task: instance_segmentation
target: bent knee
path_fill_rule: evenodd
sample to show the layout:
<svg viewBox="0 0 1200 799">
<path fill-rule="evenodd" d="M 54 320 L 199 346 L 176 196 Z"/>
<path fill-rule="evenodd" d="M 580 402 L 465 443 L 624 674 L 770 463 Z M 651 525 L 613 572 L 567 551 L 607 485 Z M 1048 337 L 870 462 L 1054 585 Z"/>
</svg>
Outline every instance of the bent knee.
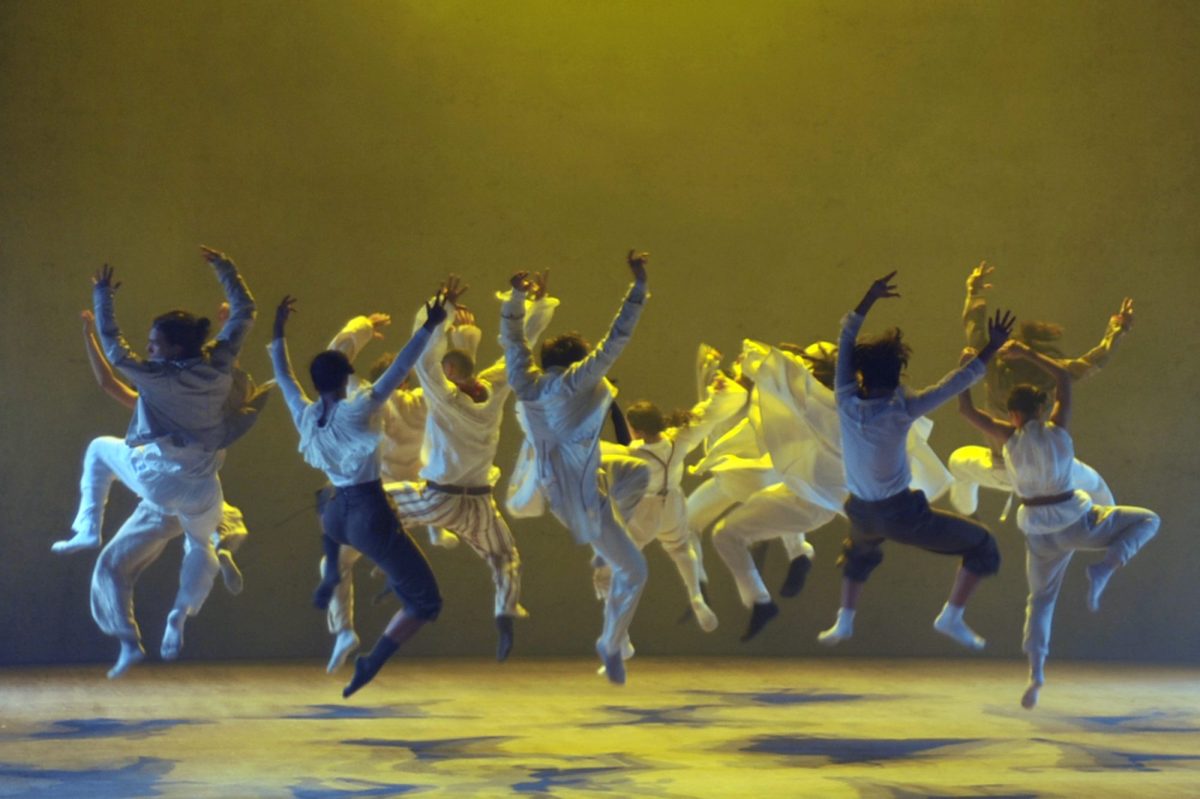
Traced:
<svg viewBox="0 0 1200 799">
<path fill-rule="evenodd" d="M 983 541 L 963 556 L 962 564 L 965 569 L 979 576 L 984 577 L 994 575 L 999 571 L 1001 560 L 999 549 L 994 537 L 989 532 Z"/>
</svg>

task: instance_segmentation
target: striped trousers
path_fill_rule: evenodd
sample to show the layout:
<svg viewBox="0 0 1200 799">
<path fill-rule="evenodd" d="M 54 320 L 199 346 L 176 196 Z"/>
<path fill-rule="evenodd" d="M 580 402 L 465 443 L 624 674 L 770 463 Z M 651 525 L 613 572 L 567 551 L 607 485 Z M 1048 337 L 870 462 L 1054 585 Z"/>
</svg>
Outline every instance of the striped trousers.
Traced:
<svg viewBox="0 0 1200 799">
<path fill-rule="evenodd" d="M 445 492 L 429 488 L 425 482 L 397 482 L 385 484 L 385 489 L 392 498 L 401 521 L 406 525 L 425 524 L 443 528 L 454 533 L 487 563 L 492 572 L 495 589 L 494 614 L 523 618 L 528 613 L 519 605 L 521 562 L 513 535 L 498 509 L 492 493 L 469 495 Z"/>
</svg>

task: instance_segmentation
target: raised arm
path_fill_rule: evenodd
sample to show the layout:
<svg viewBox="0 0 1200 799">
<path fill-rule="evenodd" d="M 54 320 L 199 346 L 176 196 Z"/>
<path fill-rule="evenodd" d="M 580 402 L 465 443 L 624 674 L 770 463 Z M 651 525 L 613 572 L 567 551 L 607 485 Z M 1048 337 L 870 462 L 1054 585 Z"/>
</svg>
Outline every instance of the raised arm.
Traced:
<svg viewBox="0 0 1200 799">
<path fill-rule="evenodd" d="M 406 376 L 416 365 L 434 330 L 443 324 L 447 316 L 445 295 L 440 292 L 425 306 L 425 320 L 381 376 L 376 380 L 371 389 L 372 400 L 377 403 L 383 403 L 400 385 Z"/>
<path fill-rule="evenodd" d="M 701 444 L 717 425 L 726 420 L 740 409 L 742 403 L 738 401 L 732 402 L 728 400 L 737 396 L 731 389 L 732 381 L 719 374 L 708 387 L 706 398 L 691 408 L 689 423 L 679 428 L 674 439 L 677 445 L 684 453 L 689 453 Z"/>
<path fill-rule="evenodd" d="M 529 286 L 525 293 L 523 324 L 525 340 L 531 349 L 539 341 L 549 324 L 560 301 L 548 294 L 548 282 L 549 270 L 539 273 L 533 273 L 528 276 Z M 478 370 L 477 375 L 479 379 L 488 382 L 497 390 L 508 383 L 506 364 L 506 357 L 502 355 L 489 366 Z M 510 292 L 497 292 L 497 298 L 506 303 L 512 297 Z"/>
<path fill-rule="evenodd" d="M 286 343 L 285 332 L 286 324 L 290 316 L 295 310 L 296 299 L 286 294 L 277 307 L 273 327 L 273 338 L 268 348 L 276 381 L 295 424 L 299 424 L 302 412 L 311 403 L 298 381 L 293 370 Z"/>
<path fill-rule="evenodd" d="M 229 303 L 229 316 L 218 334 L 210 356 L 212 363 L 218 367 L 229 366 L 235 361 L 253 324 L 256 314 L 256 305 L 235 264 L 224 254 L 212 248 L 201 246 L 202 256 L 212 267 Z"/>
<path fill-rule="evenodd" d="M 138 394 L 136 390 L 121 379 L 115 372 L 103 353 L 95 334 L 94 325 L 94 314 L 85 309 L 81 314 L 85 347 L 91 369 L 99 387 L 108 395 L 124 406 L 132 410 L 136 405 Z"/>
<path fill-rule="evenodd" d="M 472 360 L 476 359 L 479 345 L 482 339 L 482 330 L 477 326 L 474 313 L 467 307 L 456 302 L 452 316 L 453 322 L 448 330 L 448 344 L 451 348 L 461 350 L 469 355 Z"/>
<path fill-rule="evenodd" d="M 843 318 L 839 340 L 839 346 L 835 372 L 835 391 L 840 396 L 856 394 L 858 387 L 853 362 L 853 356 L 856 339 L 867 314 L 878 299 L 900 297 L 897 287 L 892 281 L 898 271 L 894 271 L 873 282 L 856 308 Z"/>
<path fill-rule="evenodd" d="M 443 321 L 429 328 L 429 339 L 415 365 L 415 371 L 419 382 L 429 398 L 448 399 L 455 389 L 454 384 L 445 376 L 441 362 L 447 350 L 447 337 L 452 312 L 457 317 L 457 300 L 469 288 L 452 274 L 441 286 L 435 298 L 435 302 L 440 298 L 448 310 Z M 414 334 L 429 324 L 428 305 L 418 311 L 414 319 Z"/>
<path fill-rule="evenodd" d="M 630 250 L 627 256 L 627 262 L 635 281 L 626 294 L 622 306 L 605 336 L 585 358 L 567 370 L 562 381 L 570 392 L 580 386 L 598 382 L 607 373 L 630 340 L 647 298 L 647 277 L 646 264 L 649 257 L 648 253 Z"/>
<path fill-rule="evenodd" d="M 978 429 L 999 447 L 1003 445 L 1013 433 L 1015 429 L 1011 423 L 994 417 L 989 414 L 978 409 L 972 401 L 970 386 L 959 394 L 958 399 L 959 411 L 967 421 Z M 976 359 L 977 355 L 976 351 L 969 347 L 964 349 L 960 362 L 960 366 L 965 365 Z"/>
<path fill-rule="evenodd" d="M 966 346 L 977 351 L 981 350 L 987 344 L 988 338 L 987 326 L 988 322 L 987 303 L 983 293 L 994 287 L 986 281 L 994 271 L 994 267 L 988 265 L 986 261 L 982 261 L 969 275 L 966 282 L 966 299 L 963 312 L 963 320 L 966 337 Z"/>
<path fill-rule="evenodd" d="M 1131 329 L 1134 319 L 1133 299 L 1125 297 L 1118 312 L 1110 317 L 1105 333 L 1097 345 L 1078 358 L 1067 361 L 1063 364 L 1069 371 L 1073 379 L 1080 379 L 1090 376 L 1107 365 L 1122 338 Z"/>
<path fill-rule="evenodd" d="M 500 341 L 505 353 L 505 368 L 507 379 L 519 399 L 536 399 L 540 371 L 533 362 L 533 356 L 525 333 L 526 295 L 532 287 L 529 272 L 516 272 L 510 279 L 511 291 L 501 306 L 500 331 Z"/>
<path fill-rule="evenodd" d="M 913 417 L 926 415 L 951 398 L 967 390 L 984 376 L 988 362 L 1008 339 L 1011 333 L 1015 318 L 1010 312 L 997 310 L 988 323 L 989 339 L 987 345 L 972 359 L 947 375 L 936 384 L 921 391 L 910 393 L 907 402 L 909 412 Z"/>
<path fill-rule="evenodd" d="M 1034 350 L 1023 343 L 1014 341 L 1009 343 L 1003 350 L 1002 357 L 1010 359 L 1022 359 L 1030 362 L 1054 378 L 1056 388 L 1055 401 L 1050 417 L 1050 421 L 1060 427 L 1066 428 L 1069 424 L 1072 399 L 1072 377 L 1070 371 L 1060 362 Z"/>
<path fill-rule="evenodd" d="M 373 339 L 383 339 L 383 330 L 392 323 L 389 315 L 381 312 L 376 312 L 368 315 L 355 317 L 348 321 L 329 343 L 327 349 L 339 351 L 346 355 L 349 360 L 354 361 L 361 352 Z"/>
</svg>

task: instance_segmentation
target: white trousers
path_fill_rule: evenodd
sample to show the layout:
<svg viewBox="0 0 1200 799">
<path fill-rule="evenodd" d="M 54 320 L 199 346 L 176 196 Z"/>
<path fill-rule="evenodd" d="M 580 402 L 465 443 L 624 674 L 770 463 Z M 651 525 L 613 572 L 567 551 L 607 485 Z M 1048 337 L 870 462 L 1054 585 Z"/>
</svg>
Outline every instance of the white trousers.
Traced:
<svg viewBox="0 0 1200 799">
<path fill-rule="evenodd" d="M 133 587 L 140 573 L 157 558 L 168 541 L 182 533 L 188 538 L 181 568 L 180 585 L 172 610 L 179 610 L 195 616 L 209 594 L 219 568 L 213 541 L 223 519 L 223 496 L 217 472 L 205 473 L 204 465 L 213 460 L 211 454 L 178 449 L 164 450 L 153 445 L 132 448 L 114 436 L 94 439 L 87 449 L 81 483 L 81 504 L 72 528 L 77 532 L 95 531 L 97 538 L 102 527 L 103 514 L 111 484 L 118 479 L 143 500 L 99 555 L 93 573 L 90 598 L 93 616 L 103 633 L 127 640 L 141 640 L 133 609 Z"/>
<path fill-rule="evenodd" d="M 633 512 L 628 525 L 630 534 L 639 549 L 643 549 L 652 541 L 657 539 L 674 564 L 684 584 L 689 599 L 700 596 L 701 568 L 698 542 L 689 529 L 684 495 L 680 489 L 673 489 L 664 495 L 654 494 L 644 496 Z"/>
<path fill-rule="evenodd" d="M 1067 567 L 1075 551 L 1107 551 L 1123 566 L 1158 532 L 1160 520 L 1156 513 L 1142 508 L 1127 506 L 1104 506 L 1096 505 L 1071 526 L 1055 532 L 1027 535 L 1026 573 L 1029 587 L 1023 645 L 1024 652 L 1043 661 L 1048 653 L 1052 618 Z"/>
<path fill-rule="evenodd" d="M 800 499 L 784 483 L 777 483 L 754 493 L 716 524 L 713 534 L 713 543 L 735 580 L 741 601 L 746 607 L 770 601 L 771 597 L 748 550 L 749 544 L 776 538 L 783 539 L 790 560 L 803 555 L 812 558 L 813 550 L 806 540 L 806 533 L 823 526 L 836 516 L 835 512 Z"/>
<path fill-rule="evenodd" d="M 1008 492 L 1012 492 L 1012 484 L 1003 463 L 996 463 L 991 449 L 985 446 L 972 445 L 958 448 L 951 454 L 948 467 L 955 480 L 950 487 L 950 501 L 956 512 L 968 516 L 976 512 L 978 504 L 978 493 L 980 487 Z M 1075 458 L 1072 470 L 1073 488 L 1082 490 L 1090 496 L 1095 504 L 1109 506 L 1115 505 L 1115 500 L 1107 484 L 1095 469 Z"/>
<path fill-rule="evenodd" d="M 339 582 L 335 587 L 334 592 L 327 610 L 327 625 L 330 633 L 336 635 L 345 631 L 354 631 L 354 607 L 355 595 L 353 581 L 353 568 L 362 555 L 351 546 L 340 545 L 338 555 Z M 319 574 L 323 579 L 325 572 L 325 558 L 322 557 L 319 564 Z"/>
<path fill-rule="evenodd" d="M 613 503 L 606 499 L 601 510 L 601 532 L 599 537 L 591 542 L 592 550 L 611 570 L 611 581 L 604 605 L 604 620 L 601 635 L 597 642 L 600 649 L 609 654 L 619 653 L 623 642 L 628 639 L 628 631 L 646 582 L 648 571 L 645 557 L 614 510 Z"/>
<path fill-rule="evenodd" d="M 700 544 L 704 531 L 718 522 L 721 517 L 749 497 L 776 484 L 759 484 L 746 480 L 729 480 L 722 476 L 714 476 L 701 484 L 687 497 L 687 510 L 688 526 L 692 532 L 699 562 L 701 580 L 707 582 L 708 578 L 703 563 L 703 550 Z M 794 528 L 786 532 L 765 538 L 779 538 L 787 553 L 789 561 L 803 555 L 812 556 L 812 547 L 807 542 L 804 532 L 794 532 Z M 739 494 L 734 493 L 734 487 L 744 490 Z M 751 478 L 762 475 L 757 472 Z"/>
</svg>

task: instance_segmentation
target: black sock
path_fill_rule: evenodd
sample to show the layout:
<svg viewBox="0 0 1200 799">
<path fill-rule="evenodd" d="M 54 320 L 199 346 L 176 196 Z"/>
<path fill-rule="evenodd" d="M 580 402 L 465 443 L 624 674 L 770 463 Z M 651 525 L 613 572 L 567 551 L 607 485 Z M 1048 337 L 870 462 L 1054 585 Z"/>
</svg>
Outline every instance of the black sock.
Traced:
<svg viewBox="0 0 1200 799">
<path fill-rule="evenodd" d="M 347 698 L 372 680 L 387 660 L 391 658 L 399 648 L 399 644 L 385 635 L 379 638 L 375 646 L 369 654 L 357 658 L 355 664 L 355 672 L 350 682 L 343 690 L 343 697 Z"/>
</svg>

